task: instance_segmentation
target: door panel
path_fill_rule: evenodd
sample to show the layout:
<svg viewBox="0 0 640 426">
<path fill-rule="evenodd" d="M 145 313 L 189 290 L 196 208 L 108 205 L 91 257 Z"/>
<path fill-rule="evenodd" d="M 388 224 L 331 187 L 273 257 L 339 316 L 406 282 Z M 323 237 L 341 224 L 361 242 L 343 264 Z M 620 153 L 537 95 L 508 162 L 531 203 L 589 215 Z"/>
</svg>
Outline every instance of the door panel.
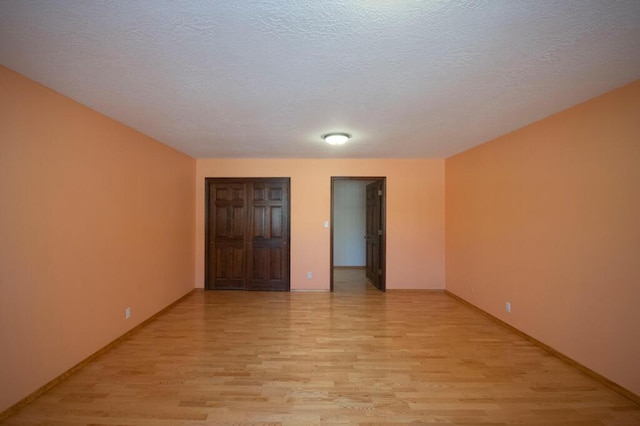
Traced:
<svg viewBox="0 0 640 426">
<path fill-rule="evenodd" d="M 289 227 L 288 206 L 289 182 L 284 180 L 278 182 L 257 182 L 251 183 L 253 196 L 251 213 L 252 218 L 249 222 L 253 224 L 251 245 L 254 254 L 250 257 L 250 262 L 248 282 L 248 288 L 255 290 L 289 290 L 289 251 L 288 242 L 289 238 L 288 231 Z"/>
<path fill-rule="evenodd" d="M 228 289 L 244 289 L 244 260 L 245 258 L 243 246 L 233 247 L 227 246 L 225 247 L 216 247 L 215 252 L 216 262 L 217 266 L 215 270 L 215 288 Z"/>
<path fill-rule="evenodd" d="M 267 217 L 266 207 L 262 206 L 253 206 L 253 219 L 252 238 L 266 238 L 266 225 L 265 221 Z"/>
<path fill-rule="evenodd" d="M 289 290 L 289 179 L 280 178 L 258 179 L 213 179 L 207 179 L 208 201 L 206 287 L 212 289 Z"/>
<path fill-rule="evenodd" d="M 377 181 L 366 186 L 366 234 L 365 238 L 366 242 L 366 276 L 376 288 L 381 288 L 381 276 L 382 272 L 381 257 L 381 253 L 382 247 L 381 243 L 382 237 L 382 199 L 383 181 Z"/>
<path fill-rule="evenodd" d="M 209 227 L 209 246 L 207 287 L 217 289 L 246 289 L 246 281 L 244 272 L 246 260 L 245 249 L 245 237 L 244 224 L 246 220 L 245 193 L 245 184 L 234 182 L 218 182 L 209 185 L 209 214 L 213 213 L 213 218 L 209 217 L 207 222 L 216 224 Z"/>
<path fill-rule="evenodd" d="M 253 278 L 256 280 L 281 280 L 283 277 L 283 273 L 282 250 L 278 248 L 263 247 L 253 249 L 253 261 L 252 268 Z"/>
<path fill-rule="evenodd" d="M 283 223 L 282 206 L 271 206 L 269 213 L 269 238 L 282 238 Z"/>
<path fill-rule="evenodd" d="M 244 234 L 245 210 L 244 206 L 234 206 L 231 208 L 232 218 L 229 235 L 231 239 L 238 240 L 244 240 Z"/>
<path fill-rule="evenodd" d="M 214 234 L 215 238 L 223 238 L 228 237 L 227 233 L 228 229 L 228 208 L 225 204 L 225 206 L 214 206 L 215 212 L 215 227 Z"/>
</svg>

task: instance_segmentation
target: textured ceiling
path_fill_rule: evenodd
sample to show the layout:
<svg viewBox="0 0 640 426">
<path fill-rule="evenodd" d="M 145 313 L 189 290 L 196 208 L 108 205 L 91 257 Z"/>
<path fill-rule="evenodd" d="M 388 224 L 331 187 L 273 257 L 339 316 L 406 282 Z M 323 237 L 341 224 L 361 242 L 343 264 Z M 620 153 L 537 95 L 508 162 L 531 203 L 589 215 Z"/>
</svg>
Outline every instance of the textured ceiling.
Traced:
<svg viewBox="0 0 640 426">
<path fill-rule="evenodd" d="M 1 0 L 0 5 L 0 63 L 194 157 L 447 157 L 619 86 L 640 78 L 640 1 L 590 0 L 395 0 L 185 1 L 165 0 L 95 1 L 79 0 Z M 344 130 L 355 135 L 349 144 L 335 148 L 320 141 L 321 133 Z"/>
</svg>

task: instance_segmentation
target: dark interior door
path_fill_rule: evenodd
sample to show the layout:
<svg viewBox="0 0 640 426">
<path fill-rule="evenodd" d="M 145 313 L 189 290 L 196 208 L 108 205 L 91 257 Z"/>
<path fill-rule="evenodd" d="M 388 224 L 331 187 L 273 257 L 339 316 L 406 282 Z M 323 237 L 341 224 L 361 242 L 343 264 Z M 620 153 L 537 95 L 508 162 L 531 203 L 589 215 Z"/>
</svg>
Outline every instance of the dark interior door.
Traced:
<svg viewBox="0 0 640 426">
<path fill-rule="evenodd" d="M 207 253 L 208 275 L 207 280 L 208 288 L 215 289 L 246 289 L 247 285 L 245 270 L 246 266 L 246 231 L 245 226 L 247 214 L 246 203 L 246 186 L 243 182 L 225 181 L 213 181 L 208 186 L 209 209 L 208 226 L 208 234 L 209 245 Z"/>
<path fill-rule="evenodd" d="M 366 186 L 366 233 L 365 237 L 366 243 L 366 275 L 373 285 L 381 290 L 381 283 L 382 267 L 381 263 L 382 253 L 382 209 L 383 181 L 379 180 Z"/>
<path fill-rule="evenodd" d="M 249 243 L 251 250 L 251 254 L 248 258 L 248 289 L 253 290 L 277 290 L 284 291 L 289 290 L 289 251 L 288 247 L 289 233 L 289 214 L 288 209 L 289 181 L 268 181 L 266 182 L 254 182 L 249 185 L 251 197 L 251 207 L 249 225 Z"/>
<path fill-rule="evenodd" d="M 206 289 L 265 290 L 288 291 L 290 287 L 289 276 L 289 186 L 289 178 L 239 179 L 210 178 L 206 180 L 208 205 L 207 215 L 206 282 Z"/>
</svg>

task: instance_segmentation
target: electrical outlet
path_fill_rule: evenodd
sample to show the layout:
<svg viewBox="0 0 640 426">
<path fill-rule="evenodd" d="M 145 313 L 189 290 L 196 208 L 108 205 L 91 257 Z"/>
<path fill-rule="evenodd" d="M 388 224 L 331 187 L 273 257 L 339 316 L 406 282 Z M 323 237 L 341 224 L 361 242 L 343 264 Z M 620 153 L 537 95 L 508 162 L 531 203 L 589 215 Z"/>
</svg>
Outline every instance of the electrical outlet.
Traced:
<svg viewBox="0 0 640 426">
<path fill-rule="evenodd" d="M 131 308 L 129 307 L 128 306 L 125 310 L 125 319 L 129 319 L 131 316 Z"/>
<path fill-rule="evenodd" d="M 511 313 L 511 304 L 508 300 L 506 303 L 506 311 L 507 313 Z"/>
<path fill-rule="evenodd" d="M 312 272 L 308 272 L 307 275 L 307 279 L 312 279 Z"/>
</svg>

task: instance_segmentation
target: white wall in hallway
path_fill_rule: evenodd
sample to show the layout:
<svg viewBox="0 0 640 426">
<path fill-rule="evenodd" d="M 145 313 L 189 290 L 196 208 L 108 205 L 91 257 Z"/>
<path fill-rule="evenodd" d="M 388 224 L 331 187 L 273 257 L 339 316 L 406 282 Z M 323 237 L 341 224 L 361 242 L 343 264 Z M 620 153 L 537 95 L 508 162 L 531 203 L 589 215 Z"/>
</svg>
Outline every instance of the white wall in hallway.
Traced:
<svg viewBox="0 0 640 426">
<path fill-rule="evenodd" d="M 333 226 L 334 238 L 334 266 L 365 266 L 365 241 L 366 189 L 366 185 L 374 181 L 347 180 L 343 181 L 334 181 L 334 222 Z"/>
</svg>

